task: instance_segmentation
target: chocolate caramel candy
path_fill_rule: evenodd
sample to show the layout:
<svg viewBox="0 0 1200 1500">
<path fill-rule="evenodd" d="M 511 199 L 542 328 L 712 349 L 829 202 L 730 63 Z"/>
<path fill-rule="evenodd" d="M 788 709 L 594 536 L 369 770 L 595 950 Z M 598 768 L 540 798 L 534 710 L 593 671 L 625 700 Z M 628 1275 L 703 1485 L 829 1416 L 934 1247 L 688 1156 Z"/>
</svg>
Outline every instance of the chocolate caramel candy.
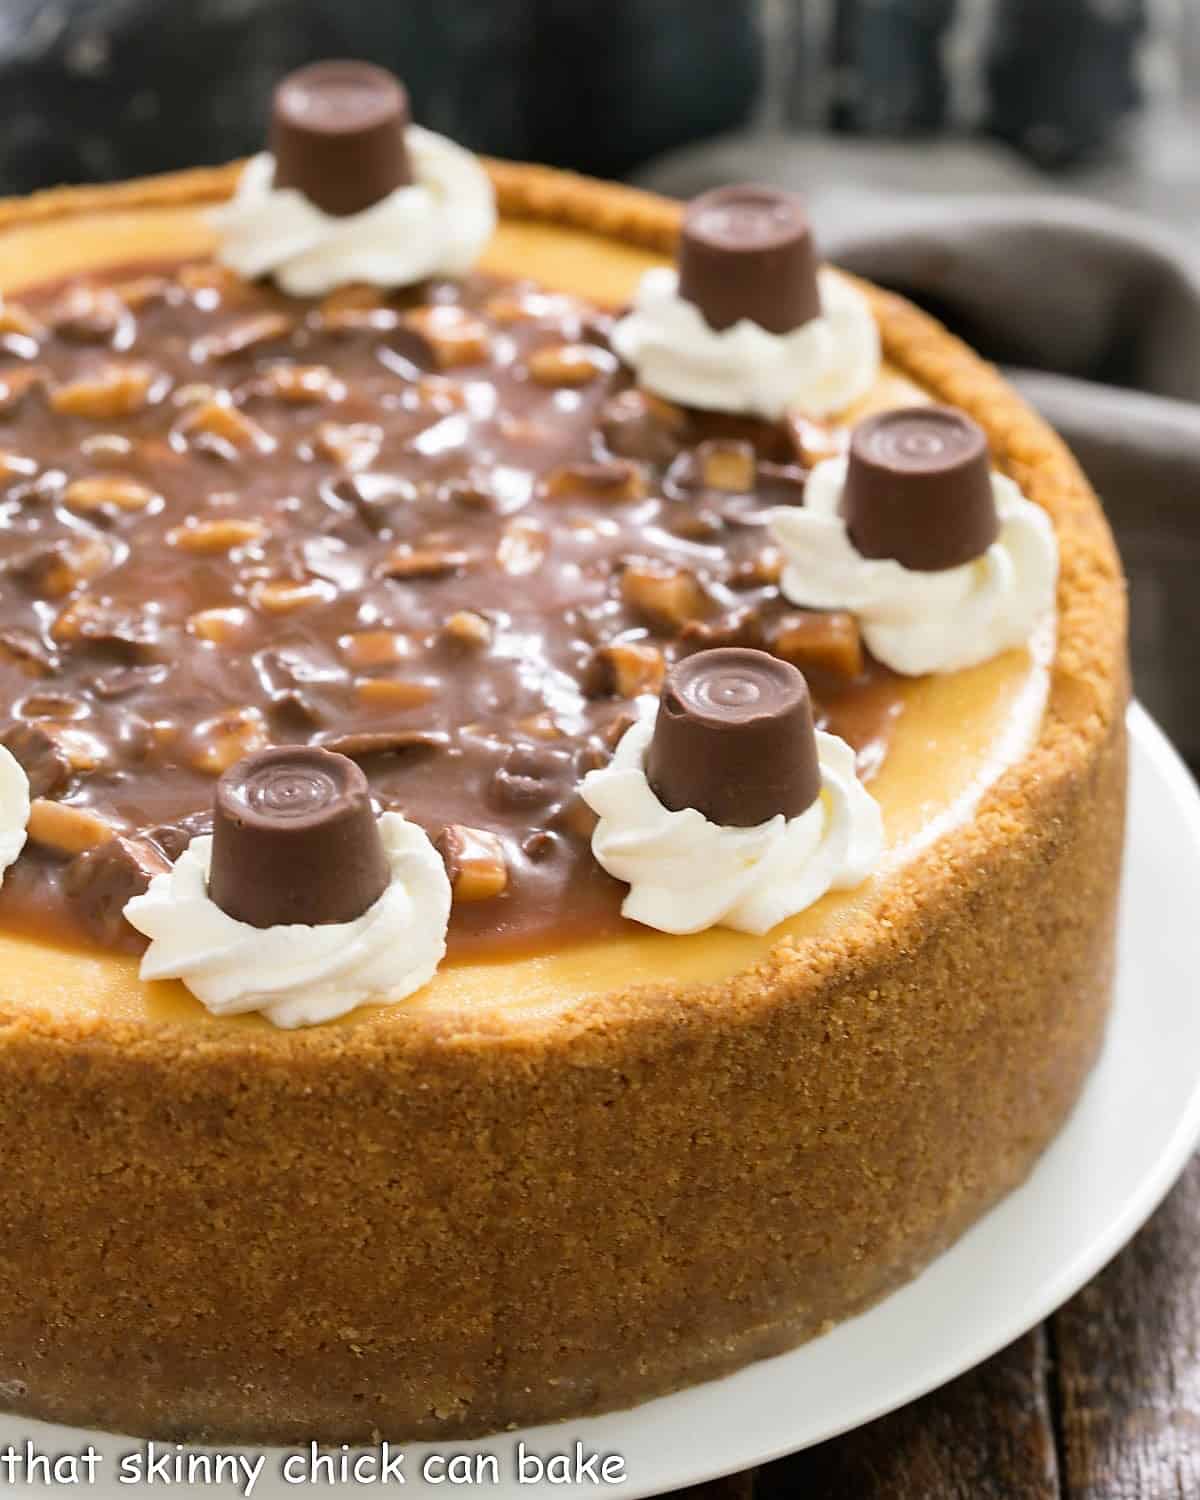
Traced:
<svg viewBox="0 0 1200 1500">
<path fill-rule="evenodd" d="M 374 904 L 389 882 L 389 868 L 363 771 L 349 758 L 315 747 L 289 746 L 264 750 L 241 759 L 220 777 L 216 793 L 209 895 L 226 914 L 259 928 L 285 924 L 322 925 L 352 921 Z"/>
<path fill-rule="evenodd" d="M 685 211 L 678 254 L 679 295 L 696 306 L 712 330 L 721 331 L 746 318 L 773 334 L 786 334 L 817 317 L 821 311 L 813 243 L 804 207 L 796 196 L 769 187 L 754 185 L 737 185 L 716 189 L 694 199 Z"/>
<path fill-rule="evenodd" d="M 821 781 L 811 703 L 805 678 L 794 666 L 763 651 L 735 646 L 700 651 L 677 663 L 668 674 L 646 760 L 646 776 L 658 799 L 669 809 L 695 808 L 717 825 L 751 828 L 781 814 L 791 819 L 811 806 L 820 793 Z"/>
<path fill-rule="evenodd" d="M 317 207 L 332 216 L 348 216 L 366 209 L 413 179 L 405 138 L 410 116 L 407 92 L 391 72 L 359 61 L 324 61 L 299 69 L 283 79 L 275 89 L 269 145 L 275 160 L 274 186 L 295 188 Z"/>
<path fill-rule="evenodd" d="M 958 566 L 981 556 L 998 536 L 999 526 L 993 495 L 987 441 L 982 429 L 963 413 L 951 408 L 924 405 L 881 412 L 860 422 L 851 436 L 846 483 L 841 508 L 852 543 L 865 558 L 894 560 L 913 571 L 938 571 Z"/>
</svg>

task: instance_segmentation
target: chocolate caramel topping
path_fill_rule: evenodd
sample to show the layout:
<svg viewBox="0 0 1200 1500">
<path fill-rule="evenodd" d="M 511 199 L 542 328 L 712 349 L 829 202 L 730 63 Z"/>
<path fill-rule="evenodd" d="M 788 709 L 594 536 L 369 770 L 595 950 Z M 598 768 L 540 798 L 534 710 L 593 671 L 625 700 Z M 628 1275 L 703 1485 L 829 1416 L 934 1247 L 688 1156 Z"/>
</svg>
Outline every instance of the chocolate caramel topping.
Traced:
<svg viewBox="0 0 1200 1500">
<path fill-rule="evenodd" d="M 774 334 L 787 334 L 821 314 L 813 241 L 802 202 L 794 195 L 754 184 L 718 188 L 693 200 L 685 212 L 678 255 L 680 295 L 699 309 L 708 325 L 719 332 L 745 318 Z"/>
<path fill-rule="evenodd" d="M 410 119 L 407 92 L 394 76 L 380 67 L 358 61 L 325 61 L 299 69 L 282 80 L 275 91 L 269 144 L 275 160 L 275 186 L 294 188 L 329 215 L 346 216 L 361 212 L 413 179 L 404 135 Z"/>
<path fill-rule="evenodd" d="M 964 413 L 948 407 L 916 406 L 876 414 L 859 423 L 852 434 L 842 507 L 851 540 L 862 555 L 872 559 L 891 558 L 914 571 L 938 571 L 958 566 L 982 555 L 998 536 L 999 526 L 993 495 L 987 441 L 982 429 Z"/>
<path fill-rule="evenodd" d="M 353 921 L 376 901 L 388 884 L 389 868 L 371 802 L 369 785 L 361 769 L 346 757 L 317 747 L 287 746 L 257 752 L 237 762 L 219 778 L 216 791 L 209 889 L 212 900 L 229 915 L 260 929 L 285 924 L 323 925 Z"/>
<path fill-rule="evenodd" d="M 647 779 L 661 802 L 671 810 L 693 807 L 714 823 L 734 827 L 754 827 L 780 814 L 790 819 L 804 812 L 819 796 L 821 784 L 811 701 L 803 674 L 789 663 L 760 650 L 732 647 L 703 650 L 677 663 L 666 679 L 646 763 Z"/>
<path fill-rule="evenodd" d="M 139 948 L 120 908 L 159 868 L 151 845 L 173 860 L 195 834 L 210 832 L 216 779 L 244 757 L 272 746 L 313 746 L 351 756 L 366 777 L 376 809 L 405 812 L 443 848 L 455 885 L 450 956 L 524 952 L 622 930 L 622 889 L 591 858 L 591 814 L 576 792 L 583 774 L 607 760 L 641 693 L 657 693 L 675 661 L 717 645 L 761 645 L 802 668 L 820 719 L 877 766 L 901 700 L 897 679 L 864 656 L 852 617 L 798 613 L 778 596 L 779 559 L 763 523 L 782 483 L 800 499 L 804 476 L 786 427 L 691 413 L 634 390 L 605 347 L 605 315 L 582 300 L 478 276 L 388 295 L 351 287 L 320 302 L 296 300 L 207 264 L 133 269 L 25 298 L 36 355 L 0 355 L 0 383 L 14 394 L 0 416 L 0 736 L 35 779 L 38 811 L 28 844 L 0 887 L 0 925 Z"/>
</svg>

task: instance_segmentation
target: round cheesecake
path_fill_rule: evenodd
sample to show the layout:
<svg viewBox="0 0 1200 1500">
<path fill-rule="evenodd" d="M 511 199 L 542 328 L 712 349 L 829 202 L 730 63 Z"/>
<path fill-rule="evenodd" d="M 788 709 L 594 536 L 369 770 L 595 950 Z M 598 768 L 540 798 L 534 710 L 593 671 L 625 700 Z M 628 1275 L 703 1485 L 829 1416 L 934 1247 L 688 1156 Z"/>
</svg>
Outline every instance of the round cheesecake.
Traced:
<svg viewBox="0 0 1200 1500">
<path fill-rule="evenodd" d="M 17 863 L 5 877 L 11 911 L 0 932 L 0 1165 L 11 1192 L 0 1238 L 0 1387 L 6 1407 L 39 1418 L 166 1438 L 285 1442 L 458 1437 L 632 1404 L 788 1348 L 859 1311 L 914 1275 L 1026 1175 L 1069 1114 L 1102 1042 L 1110 995 L 1124 806 L 1125 602 L 1119 563 L 1098 503 L 1063 445 L 985 363 L 903 299 L 862 286 L 879 326 L 886 364 L 872 392 L 834 420 L 796 429 L 803 461 L 837 450 L 853 420 L 930 399 L 968 414 L 986 433 L 994 464 L 1052 519 L 1061 559 L 1055 627 L 976 668 L 886 682 L 869 787 L 882 810 L 886 852 L 861 886 L 831 893 L 761 937 L 717 928 L 678 937 L 621 921 L 548 924 L 532 899 L 516 918 L 480 899 L 435 977 L 407 999 L 299 1030 L 277 1029 L 260 1015 L 213 1016 L 179 983 L 140 980 L 137 953 L 83 939 L 39 913 Z M 234 190 L 231 168 L 103 189 L 57 191 L 0 207 L 0 290 L 34 316 L 79 275 L 127 290 L 150 277 L 241 295 L 208 261 L 214 242 L 205 211 Z M 481 315 L 504 336 L 537 302 L 525 279 L 604 311 L 627 304 L 641 275 L 675 249 L 679 208 L 655 197 L 538 168 L 491 164 L 502 221 L 480 268 L 496 280 Z M 230 709 L 216 689 L 196 697 L 198 722 Z M 354 750 L 325 725 L 313 741 Z"/>
</svg>

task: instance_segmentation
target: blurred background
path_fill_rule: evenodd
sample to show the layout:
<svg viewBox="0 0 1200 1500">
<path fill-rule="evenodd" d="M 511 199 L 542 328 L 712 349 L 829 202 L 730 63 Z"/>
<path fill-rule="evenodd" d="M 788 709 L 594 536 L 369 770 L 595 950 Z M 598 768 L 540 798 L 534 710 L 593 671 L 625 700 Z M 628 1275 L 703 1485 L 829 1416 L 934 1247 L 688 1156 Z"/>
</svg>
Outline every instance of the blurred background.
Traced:
<svg viewBox="0 0 1200 1500">
<path fill-rule="evenodd" d="M 1045 173 L 1179 219 L 1200 213 L 1200 162 L 1190 148 L 1200 95 L 1200 17 L 1190 0 L 437 0 L 2 0 L 0 15 L 0 187 L 15 192 L 58 181 L 104 180 L 244 155 L 261 141 L 269 86 L 284 70 L 328 54 L 368 57 L 395 68 L 410 86 L 418 119 L 481 150 L 609 175 L 633 174 L 666 152 L 739 129 L 760 138 L 787 132 L 924 143 L 949 140 L 980 142 L 989 183 L 1025 184 Z"/>
<path fill-rule="evenodd" d="M 1195 763 L 1200 765 L 1200 678 L 1189 662 L 1200 632 L 1200 261 L 1192 247 L 1200 211 L 1200 5 L 1193 0 L 0 0 L 0 192 L 22 192 L 62 182 L 103 181 L 230 159 L 261 147 L 271 85 L 305 60 L 341 54 L 387 64 L 408 82 L 417 120 L 480 150 L 626 178 L 682 197 L 723 181 L 758 177 L 806 192 L 822 245 L 839 261 L 911 294 L 999 361 L 1072 442 L 1110 509 L 1133 584 L 1133 644 L 1137 689 Z"/>
</svg>

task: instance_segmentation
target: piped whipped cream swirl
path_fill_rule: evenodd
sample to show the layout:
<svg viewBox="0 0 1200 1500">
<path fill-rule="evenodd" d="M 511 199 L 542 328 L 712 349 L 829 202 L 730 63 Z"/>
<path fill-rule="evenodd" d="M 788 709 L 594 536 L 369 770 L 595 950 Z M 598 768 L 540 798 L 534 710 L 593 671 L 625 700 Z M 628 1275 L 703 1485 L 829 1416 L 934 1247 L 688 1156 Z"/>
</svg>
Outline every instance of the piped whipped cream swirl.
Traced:
<svg viewBox="0 0 1200 1500">
<path fill-rule="evenodd" d="M 212 838 L 195 837 L 170 871 L 156 877 L 146 892 L 126 903 L 125 918 L 152 941 L 140 964 L 144 980 L 181 979 L 211 1013 L 222 1016 L 257 1010 L 281 1029 L 325 1022 L 367 1003 L 396 1003 L 431 981 L 445 952 L 452 893 L 443 862 L 423 830 L 397 813 L 383 813 L 378 824 L 392 876 L 388 886 L 371 907 L 354 921 L 316 926 L 292 925 L 258 928 L 228 916 L 207 894 Z"/>
<path fill-rule="evenodd" d="M 668 933 L 686 935 L 717 925 L 759 935 L 813 904 L 829 890 L 859 885 L 878 863 L 884 843 L 880 807 L 857 779 L 853 749 L 837 736 L 816 732 L 822 787 L 816 802 L 791 820 L 779 815 L 751 829 L 716 825 L 695 809 L 668 810 L 653 792 L 645 772 L 645 757 L 653 732 L 657 700 L 641 699 L 639 719 L 625 732 L 609 765 L 587 774 L 580 795 L 600 818 L 591 838 L 594 857 L 607 872 L 630 886 L 622 907 L 623 916 Z"/>
<path fill-rule="evenodd" d="M 219 234 L 218 259 L 247 280 L 271 274 L 286 293 L 298 296 L 322 295 L 353 281 L 388 287 L 408 286 L 434 275 L 458 276 L 469 270 L 496 227 L 496 207 L 490 180 L 475 155 L 438 134 L 410 124 L 405 134 L 414 182 L 397 189 L 362 212 L 343 217 L 326 214 L 295 189 L 273 187 L 274 159 L 268 152 L 252 158 L 243 171 L 234 197 L 210 216 Z"/>
<path fill-rule="evenodd" d="M 777 507 L 771 514 L 770 529 L 785 558 L 780 588 L 788 601 L 803 607 L 850 610 L 857 618 L 866 644 L 878 660 L 905 676 L 952 672 L 976 665 L 1027 641 L 1040 621 L 1053 610 L 1058 570 L 1057 542 L 1049 517 L 1006 476 L 993 471 L 991 480 L 1000 533 L 986 552 L 971 562 L 939 571 L 911 571 L 892 559 L 866 559 L 854 546 L 840 511 L 848 461 L 839 457 L 821 462 L 808 477 L 803 506 Z"/>
<path fill-rule="evenodd" d="M 28 779 L 25 770 L 7 748 L 0 746 L 0 884 L 6 870 L 15 862 L 26 842 L 31 805 Z"/>
<path fill-rule="evenodd" d="M 880 340 L 875 320 L 863 295 L 828 267 L 817 272 L 822 315 L 785 334 L 772 334 L 746 318 L 719 332 L 710 327 L 696 306 L 679 296 L 677 270 L 665 266 L 644 273 L 631 311 L 613 328 L 612 347 L 635 371 L 640 385 L 664 397 L 694 407 L 755 415 L 774 421 L 791 408 L 819 417 L 843 410 L 872 389 L 880 367 Z"/>
</svg>

